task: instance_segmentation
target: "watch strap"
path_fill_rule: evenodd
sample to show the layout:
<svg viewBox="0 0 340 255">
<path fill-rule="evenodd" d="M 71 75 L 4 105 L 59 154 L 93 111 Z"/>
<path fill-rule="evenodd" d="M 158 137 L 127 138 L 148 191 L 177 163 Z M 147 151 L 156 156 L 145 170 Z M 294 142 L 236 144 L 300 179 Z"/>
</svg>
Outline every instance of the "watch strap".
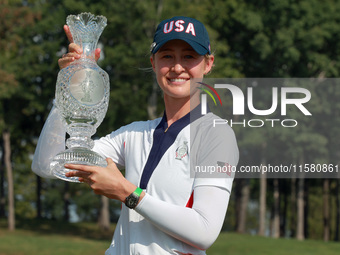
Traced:
<svg viewBox="0 0 340 255">
<path fill-rule="evenodd" d="M 143 191 L 141 188 L 137 187 L 135 191 L 132 193 L 134 193 L 139 197 Z"/>
</svg>

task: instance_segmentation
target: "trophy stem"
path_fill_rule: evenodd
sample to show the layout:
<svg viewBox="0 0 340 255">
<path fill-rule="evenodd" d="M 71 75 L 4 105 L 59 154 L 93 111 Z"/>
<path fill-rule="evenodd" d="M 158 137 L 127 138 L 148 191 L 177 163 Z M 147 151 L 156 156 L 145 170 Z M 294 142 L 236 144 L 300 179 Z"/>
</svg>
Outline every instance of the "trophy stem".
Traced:
<svg viewBox="0 0 340 255">
<path fill-rule="evenodd" d="M 66 130 L 69 135 L 70 133 L 70 138 L 67 139 L 66 144 L 67 148 L 81 147 L 91 149 L 93 148 L 94 144 L 93 139 L 92 141 L 91 136 L 95 133 L 96 129 L 94 126 L 87 123 L 70 123 L 72 124 L 68 125 Z"/>
</svg>

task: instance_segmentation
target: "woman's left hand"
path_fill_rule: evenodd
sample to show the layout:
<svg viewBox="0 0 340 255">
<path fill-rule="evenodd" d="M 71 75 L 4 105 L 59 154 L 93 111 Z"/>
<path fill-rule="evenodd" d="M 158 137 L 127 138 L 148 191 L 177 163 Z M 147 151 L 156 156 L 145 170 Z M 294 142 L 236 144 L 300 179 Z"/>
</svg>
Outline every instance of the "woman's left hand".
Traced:
<svg viewBox="0 0 340 255">
<path fill-rule="evenodd" d="M 103 195 L 109 198 L 118 200 L 122 202 L 125 202 L 126 197 L 132 193 L 136 188 L 136 186 L 127 180 L 122 174 L 115 164 L 111 158 L 107 158 L 107 167 L 92 166 L 84 165 L 69 164 L 65 164 L 65 168 L 72 169 L 78 171 L 71 171 L 65 174 L 67 178 L 68 177 L 79 177 L 79 181 L 86 183 L 92 188 L 95 194 Z"/>
</svg>

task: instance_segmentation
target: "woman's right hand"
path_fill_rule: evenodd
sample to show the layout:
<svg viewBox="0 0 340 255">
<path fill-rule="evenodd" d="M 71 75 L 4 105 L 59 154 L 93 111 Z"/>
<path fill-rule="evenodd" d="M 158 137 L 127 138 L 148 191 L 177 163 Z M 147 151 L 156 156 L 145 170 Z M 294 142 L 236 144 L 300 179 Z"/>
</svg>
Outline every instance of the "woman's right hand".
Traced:
<svg viewBox="0 0 340 255">
<path fill-rule="evenodd" d="M 72 63 L 75 60 L 80 58 L 82 53 L 82 48 L 78 45 L 73 42 L 73 40 L 72 35 L 68 26 L 66 25 L 63 26 L 64 30 L 67 37 L 70 42 L 69 46 L 68 47 L 68 53 L 62 55 L 64 56 L 58 60 L 58 64 L 60 68 L 61 69 L 62 69 L 66 67 Z M 99 59 L 101 50 L 98 47 L 95 51 L 95 60 L 97 61 Z"/>
</svg>

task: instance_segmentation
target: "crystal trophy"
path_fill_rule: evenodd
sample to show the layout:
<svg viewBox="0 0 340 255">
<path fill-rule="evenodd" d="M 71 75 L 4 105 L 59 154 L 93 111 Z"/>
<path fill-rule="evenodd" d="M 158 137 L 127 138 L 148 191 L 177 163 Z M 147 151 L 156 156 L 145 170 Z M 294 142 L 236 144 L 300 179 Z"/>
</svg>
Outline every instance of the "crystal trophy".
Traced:
<svg viewBox="0 0 340 255">
<path fill-rule="evenodd" d="M 96 130 L 103 120 L 107 111 L 109 100 L 109 93 L 110 87 L 108 74 L 97 65 L 94 52 L 97 47 L 98 40 L 107 23 L 106 17 L 102 16 L 95 16 L 90 13 L 82 13 L 78 15 L 69 15 L 66 20 L 73 38 L 74 43 L 82 47 L 83 51 L 81 58 L 74 61 L 68 66 L 59 71 L 57 79 L 55 98 L 55 104 L 61 115 L 69 137 L 66 141 L 67 149 L 57 154 L 52 161 L 50 165 L 54 175 L 63 180 L 73 182 L 79 182 L 77 177 L 66 177 L 65 174 L 71 170 L 64 168 L 65 163 L 76 164 L 106 166 L 107 164 L 105 158 L 91 150 L 95 143 L 90 137 L 95 134 Z"/>
</svg>

